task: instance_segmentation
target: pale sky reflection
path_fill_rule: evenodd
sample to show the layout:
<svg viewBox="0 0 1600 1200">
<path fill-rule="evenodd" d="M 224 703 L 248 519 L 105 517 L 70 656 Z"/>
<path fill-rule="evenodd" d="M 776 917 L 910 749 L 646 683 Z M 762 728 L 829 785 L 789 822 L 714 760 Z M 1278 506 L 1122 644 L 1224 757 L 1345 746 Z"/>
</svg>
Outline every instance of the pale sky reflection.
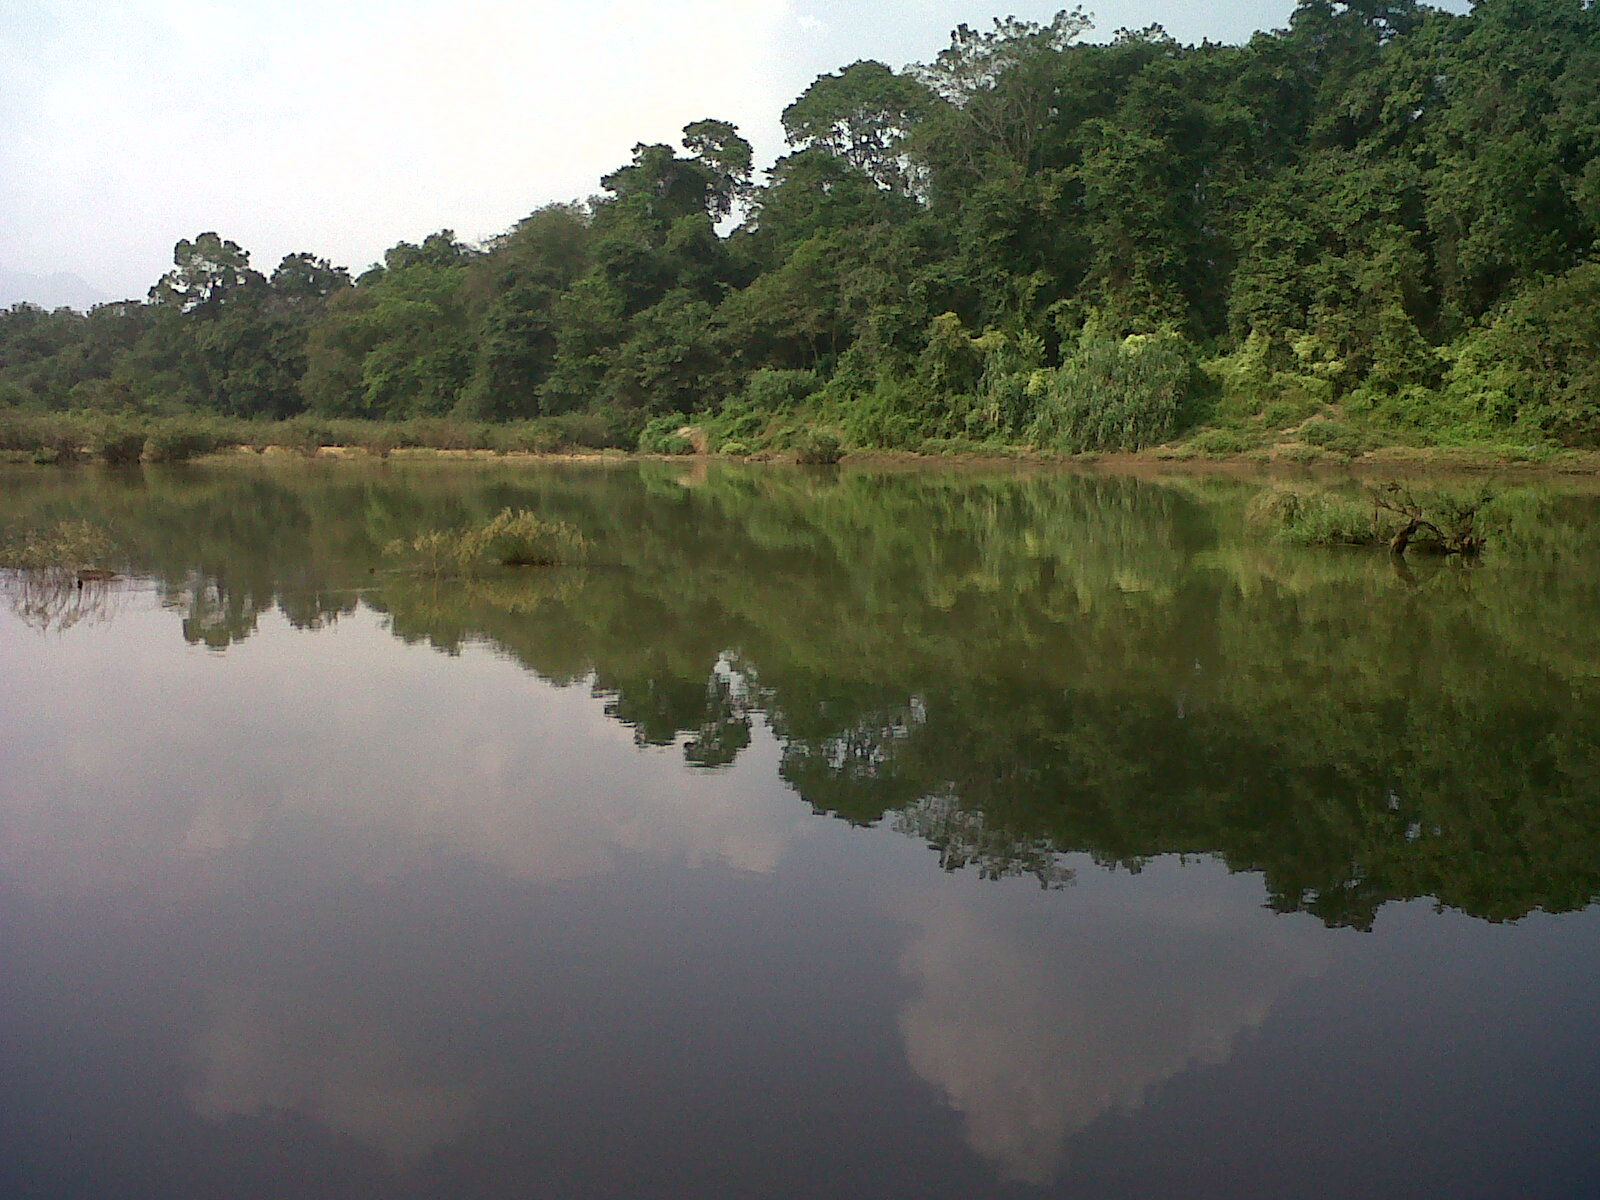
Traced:
<svg viewBox="0 0 1600 1200">
<path fill-rule="evenodd" d="M 1310 919 L 1284 919 L 1261 908 L 1258 880 L 1229 876 L 1221 865 L 1154 862 L 1138 878 L 1106 871 L 1072 858 L 1079 882 L 1064 891 L 1045 893 L 1021 880 L 977 888 L 941 888 L 919 897 L 901 897 L 896 910 L 913 928 L 900 967 L 917 992 L 899 1016 L 910 1067 L 963 1116 L 967 1144 L 1011 1181 L 1049 1183 L 1062 1167 L 1070 1139 L 1104 1114 L 1137 1110 L 1156 1087 L 1191 1067 L 1225 1063 L 1243 1034 L 1262 1025 L 1286 988 L 1324 969 L 1324 955 Z"/>
</svg>

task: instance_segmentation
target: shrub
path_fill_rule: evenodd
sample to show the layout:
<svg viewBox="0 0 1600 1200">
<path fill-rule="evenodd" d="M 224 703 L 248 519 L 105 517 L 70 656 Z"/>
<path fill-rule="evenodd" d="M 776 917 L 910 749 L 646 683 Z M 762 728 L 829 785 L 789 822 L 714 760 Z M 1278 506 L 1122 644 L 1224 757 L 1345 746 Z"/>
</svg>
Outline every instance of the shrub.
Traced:
<svg viewBox="0 0 1600 1200">
<path fill-rule="evenodd" d="M 171 463 L 182 462 L 217 450 L 228 441 L 224 431 L 212 425 L 191 419 L 175 418 L 159 423 L 152 428 L 143 445 L 143 456 L 152 463 Z"/>
<path fill-rule="evenodd" d="M 1459 345 L 1445 391 L 1450 399 L 1491 427 L 1515 426 L 1572 446 L 1600 446 L 1600 262 L 1586 262 L 1561 275 L 1531 282 L 1491 320 L 1468 334 Z"/>
<path fill-rule="evenodd" d="M 1366 438 L 1356 429 L 1342 422 L 1324 418 L 1307 421 L 1298 432 L 1298 439 L 1307 444 L 1338 453 L 1355 456 L 1364 452 L 1368 445 Z"/>
<path fill-rule="evenodd" d="M 1192 386 L 1194 367 L 1191 350 L 1181 338 L 1167 334 L 1130 337 L 1121 341 L 1093 330 L 1086 332 L 1075 354 L 1049 379 L 1028 435 L 1033 444 L 1071 452 L 1142 449 L 1170 438 Z"/>
<path fill-rule="evenodd" d="M 108 532 L 86 520 L 63 520 L 48 528 L 25 531 L 0 542 L 0 567 L 32 571 L 73 571 L 103 560 L 112 550 L 112 540 Z"/>
<path fill-rule="evenodd" d="M 1300 545 L 1372 545 L 1387 541 L 1391 531 L 1379 521 L 1376 506 L 1350 498 L 1320 491 L 1305 492 L 1275 487 L 1262 492 L 1251 501 L 1246 516 L 1251 524 L 1268 530 L 1281 540 Z"/>
<path fill-rule="evenodd" d="M 831 465 L 837 463 L 843 456 L 844 451 L 839 438 L 832 432 L 825 430 L 809 430 L 796 437 L 793 447 L 797 463 L 809 465 Z"/>
<path fill-rule="evenodd" d="M 532 511 L 506 508 L 469 536 L 475 543 L 475 557 L 508 566 L 547 565 L 580 558 L 586 548 L 585 538 L 569 523 L 545 521 Z"/>
<path fill-rule="evenodd" d="M 1503 533 L 1507 515 L 1487 492 L 1464 494 L 1442 491 L 1425 494 L 1419 499 L 1399 483 L 1368 491 L 1363 499 L 1321 491 L 1301 492 L 1285 488 L 1269 489 L 1253 499 L 1246 513 L 1250 523 L 1271 530 L 1281 540 L 1308 546 L 1385 545 L 1398 554 L 1410 549 L 1469 556 L 1478 554 L 1484 546 L 1486 528 L 1498 525 Z"/>
<path fill-rule="evenodd" d="M 913 449 L 929 437 L 942 436 L 954 431 L 945 427 L 952 405 L 938 401 L 930 391 L 899 378 L 885 377 L 877 380 L 870 391 L 850 397 L 841 408 L 842 423 L 853 444 L 894 449 Z"/>
<path fill-rule="evenodd" d="M 1254 448 L 1255 440 L 1237 430 L 1222 428 L 1209 428 L 1199 432 L 1190 440 L 1189 445 L 1198 452 L 1210 455 L 1224 455 L 1242 453 Z"/>
<path fill-rule="evenodd" d="M 558 431 L 545 422 L 524 421 L 497 427 L 493 430 L 494 436 L 493 449 L 502 452 L 533 453 L 537 454 L 552 453 L 562 448 L 562 440 Z"/>
<path fill-rule="evenodd" d="M 572 448 L 598 449 L 623 447 L 631 440 L 623 435 L 617 421 L 604 413 L 584 412 L 561 414 L 541 419 L 558 437 L 561 445 Z"/>
<path fill-rule="evenodd" d="M 36 414 L 26 416 L 17 413 L 6 433 L 9 448 L 31 454 L 34 462 L 40 465 L 68 465 L 81 459 L 84 440 L 80 422 L 66 416 Z"/>
<path fill-rule="evenodd" d="M 815 371 L 803 370 L 760 369 L 750 375 L 739 398 L 739 402 L 759 412 L 777 412 L 788 411 L 811 397 L 821 385 Z"/>
<path fill-rule="evenodd" d="M 443 417 L 418 417 L 405 422 L 401 428 L 401 436 L 406 445 L 441 450 L 462 450 L 492 445 L 484 427 Z"/>
<path fill-rule="evenodd" d="M 312 458 L 326 445 L 332 442 L 331 432 L 325 422 L 301 414 L 280 423 L 273 434 L 275 444 Z"/>
<path fill-rule="evenodd" d="M 456 531 L 429 530 L 410 539 L 398 539 L 385 546 L 386 555 L 411 558 L 420 570 L 430 574 L 444 574 L 454 571 L 471 572 L 484 563 L 512 566 L 550 565 L 581 560 L 587 550 L 587 541 L 574 527 L 566 523 L 547 521 L 530 511 L 506 508 L 488 521 L 474 528 Z"/>
<path fill-rule="evenodd" d="M 750 452 L 749 447 L 743 442 L 736 440 L 727 440 L 720 446 L 719 453 L 723 455 L 737 457 L 747 456 Z"/>
<path fill-rule="evenodd" d="M 110 419 L 92 424 L 88 432 L 88 447 L 90 455 L 110 466 L 127 466 L 138 462 L 145 445 L 146 433 L 142 426 L 128 421 Z"/>
<path fill-rule="evenodd" d="M 675 455 L 691 454 L 694 449 L 693 443 L 689 437 L 681 432 L 685 427 L 685 418 L 679 413 L 669 413 L 655 417 L 645 425 L 638 438 L 638 449 L 644 453 Z"/>
</svg>

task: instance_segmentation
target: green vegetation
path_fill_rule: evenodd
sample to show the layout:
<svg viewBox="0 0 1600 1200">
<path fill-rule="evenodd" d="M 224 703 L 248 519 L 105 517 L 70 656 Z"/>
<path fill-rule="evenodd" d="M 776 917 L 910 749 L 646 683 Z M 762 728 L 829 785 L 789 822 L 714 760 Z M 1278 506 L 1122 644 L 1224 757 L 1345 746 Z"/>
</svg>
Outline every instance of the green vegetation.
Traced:
<svg viewBox="0 0 1600 1200">
<path fill-rule="evenodd" d="M 689 124 L 678 146 L 642 143 L 587 202 L 545 206 L 482 246 L 465 245 L 447 229 L 395 246 L 357 278 L 311 253 L 290 254 L 267 276 L 239 245 L 211 231 L 183 241 L 147 300 L 50 313 L 22 304 L 0 314 L 0 433 L 13 454 L 43 462 L 173 460 L 204 452 L 209 435 L 181 436 L 170 421 L 302 422 L 218 433 L 211 444 L 363 445 L 379 456 L 406 445 L 542 450 L 602 446 L 763 456 L 803 452 L 802 434 L 829 430 L 853 448 L 1093 453 L 1165 446 L 1177 454 L 1264 453 L 1302 461 L 1351 459 L 1379 446 L 1516 448 L 1524 458 L 1600 442 L 1600 8 L 1586 0 L 1484 0 L 1463 16 L 1405 0 L 1381 4 L 1302 0 L 1285 27 L 1237 45 L 1181 45 L 1155 26 L 1092 43 L 1083 13 L 956 30 L 948 49 L 900 71 L 863 61 L 819 78 L 781 114 L 790 149 L 758 183 L 748 142 L 721 120 Z M 49 422 L 63 412 L 95 421 L 64 434 Z"/>
<path fill-rule="evenodd" d="M 425 574 L 440 575 L 455 572 L 470 573 L 488 564 L 508 567 L 543 566 L 581 561 L 588 549 L 584 537 L 569 524 L 542 520 L 535 512 L 505 508 L 487 521 L 464 530 L 428 530 L 408 538 L 396 539 L 386 545 L 385 554 L 408 558 Z"/>
<path fill-rule="evenodd" d="M 1472 493 L 1437 489 L 1418 498 L 1410 490 L 1392 482 L 1380 488 L 1368 488 L 1360 498 L 1327 489 L 1271 488 L 1257 496 L 1246 511 L 1249 521 L 1287 542 L 1307 546 L 1383 546 L 1398 555 L 1413 549 L 1423 552 L 1474 557 L 1483 552 L 1490 527 L 1505 524 L 1496 520 L 1495 499 L 1487 489 Z"/>
<path fill-rule="evenodd" d="M 63 519 L 43 527 L 31 528 L 9 533 L 0 542 L 0 568 L 54 574 L 72 574 L 86 569 L 104 570 L 102 565 L 112 550 L 112 540 L 106 529 L 83 519 Z"/>
</svg>

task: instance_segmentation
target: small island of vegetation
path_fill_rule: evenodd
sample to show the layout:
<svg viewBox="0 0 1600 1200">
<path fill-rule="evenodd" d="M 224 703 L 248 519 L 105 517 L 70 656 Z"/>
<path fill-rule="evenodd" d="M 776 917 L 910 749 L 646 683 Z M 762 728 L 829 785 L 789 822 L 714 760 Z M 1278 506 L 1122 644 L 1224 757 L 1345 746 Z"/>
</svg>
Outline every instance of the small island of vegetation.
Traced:
<svg viewBox="0 0 1600 1200">
<path fill-rule="evenodd" d="M 1494 455 L 1535 459 L 1600 444 L 1600 10 L 1585 0 L 1486 0 L 1462 16 L 1403 0 L 1303 0 L 1285 27 L 1238 45 L 1181 45 L 1156 26 L 1093 43 L 1082 11 L 958 30 L 932 61 L 900 70 L 865 60 L 819 78 L 781 114 L 790 149 L 757 183 L 750 143 L 722 120 L 690 123 L 679 146 L 641 143 L 588 200 L 543 207 L 485 245 L 466 245 L 447 229 L 395 247 L 357 278 L 313 253 L 294 253 L 264 274 L 238 244 L 211 231 L 177 243 L 173 267 L 142 300 L 50 312 L 24 303 L 0 312 L 0 450 L 40 461 L 177 461 L 224 446 L 359 444 L 378 456 L 405 445 L 533 451 L 611 447 L 829 459 L 846 450 L 1075 454 L 1123 451 L 1348 458 L 1382 446 L 1475 447 Z"/>
</svg>

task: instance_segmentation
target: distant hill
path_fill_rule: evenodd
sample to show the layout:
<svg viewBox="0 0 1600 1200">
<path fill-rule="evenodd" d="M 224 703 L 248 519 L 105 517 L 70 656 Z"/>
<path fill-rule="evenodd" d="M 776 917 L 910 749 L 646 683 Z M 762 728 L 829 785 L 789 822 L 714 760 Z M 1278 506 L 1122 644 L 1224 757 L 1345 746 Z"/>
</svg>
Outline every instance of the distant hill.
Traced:
<svg viewBox="0 0 1600 1200">
<path fill-rule="evenodd" d="M 65 307 L 84 311 L 111 298 L 105 294 L 97 291 L 77 275 L 68 273 L 39 275 L 0 268 L 0 307 L 9 307 L 20 302 L 28 302 L 49 310 Z"/>
</svg>

